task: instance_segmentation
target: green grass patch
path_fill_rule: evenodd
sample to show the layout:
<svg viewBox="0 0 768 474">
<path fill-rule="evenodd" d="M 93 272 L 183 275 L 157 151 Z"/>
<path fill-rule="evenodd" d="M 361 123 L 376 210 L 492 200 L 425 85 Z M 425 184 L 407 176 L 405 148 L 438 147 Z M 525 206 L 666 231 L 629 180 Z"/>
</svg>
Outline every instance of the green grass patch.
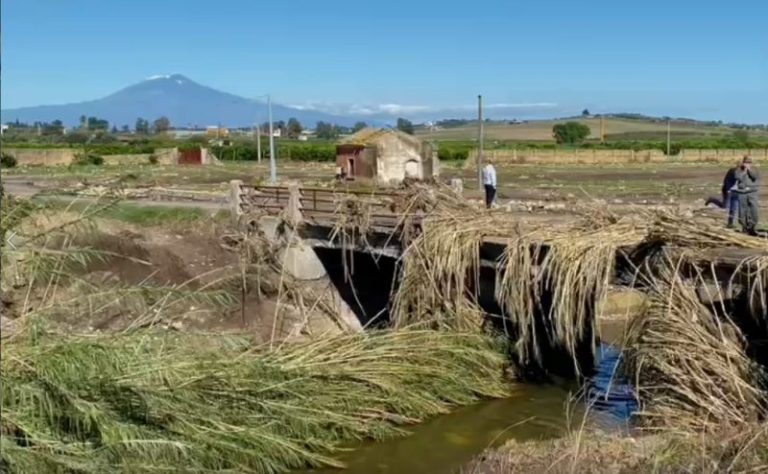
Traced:
<svg viewBox="0 0 768 474">
<path fill-rule="evenodd" d="M 189 207 L 143 206 L 122 203 L 107 209 L 103 217 L 143 226 L 155 226 L 168 224 L 192 222 L 204 218 L 206 214 L 202 209 Z"/>
</svg>

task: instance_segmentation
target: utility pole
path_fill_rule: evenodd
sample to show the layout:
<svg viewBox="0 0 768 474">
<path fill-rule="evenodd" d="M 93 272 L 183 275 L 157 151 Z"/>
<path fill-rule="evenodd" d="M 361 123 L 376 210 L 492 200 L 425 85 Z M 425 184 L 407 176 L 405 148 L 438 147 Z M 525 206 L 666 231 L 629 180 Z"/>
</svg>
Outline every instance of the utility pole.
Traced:
<svg viewBox="0 0 768 474">
<path fill-rule="evenodd" d="M 482 179 L 482 168 L 484 163 L 483 150 L 483 124 L 482 101 L 482 96 L 478 94 L 478 151 L 477 162 L 478 184 L 480 190 L 484 189 Z"/>
<path fill-rule="evenodd" d="M 600 142 L 603 143 L 604 143 L 605 139 L 605 132 L 604 121 L 604 117 L 601 116 L 600 119 Z"/>
<path fill-rule="evenodd" d="M 670 119 L 668 119 L 667 124 L 667 149 L 666 153 L 667 157 L 669 157 L 671 153 L 671 123 Z"/>
<path fill-rule="evenodd" d="M 268 95 L 268 100 L 269 131 L 270 162 L 270 183 L 274 185 L 277 183 L 277 176 L 275 158 L 274 138 L 271 95 Z"/>
<path fill-rule="evenodd" d="M 257 154 L 257 159 L 258 163 L 261 163 L 262 159 L 261 141 L 260 139 L 261 135 L 260 126 L 257 122 L 256 127 L 256 132 Z"/>
</svg>

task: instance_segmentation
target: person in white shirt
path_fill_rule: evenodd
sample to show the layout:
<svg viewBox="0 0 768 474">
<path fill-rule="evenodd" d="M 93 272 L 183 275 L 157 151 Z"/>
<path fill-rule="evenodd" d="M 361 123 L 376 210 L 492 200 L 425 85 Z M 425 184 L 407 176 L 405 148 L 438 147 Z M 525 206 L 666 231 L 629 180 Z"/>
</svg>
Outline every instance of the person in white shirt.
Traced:
<svg viewBox="0 0 768 474">
<path fill-rule="evenodd" d="M 482 176 L 483 184 L 485 189 L 486 207 L 490 209 L 495 201 L 497 184 L 496 171 L 491 161 L 487 160 L 486 164 L 482 170 Z"/>
</svg>

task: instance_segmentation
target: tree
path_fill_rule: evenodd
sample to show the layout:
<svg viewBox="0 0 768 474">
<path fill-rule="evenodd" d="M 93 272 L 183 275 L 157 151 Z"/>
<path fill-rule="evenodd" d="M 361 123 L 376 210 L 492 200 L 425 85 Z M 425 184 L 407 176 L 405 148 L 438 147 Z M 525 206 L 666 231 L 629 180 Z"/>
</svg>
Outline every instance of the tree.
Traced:
<svg viewBox="0 0 768 474">
<path fill-rule="evenodd" d="M 48 135 L 58 136 L 64 134 L 64 126 L 62 120 L 55 120 L 50 123 L 44 123 L 40 124 L 42 129 L 42 135 Z"/>
<path fill-rule="evenodd" d="M 145 135 L 149 133 L 149 125 L 148 121 L 142 118 L 137 118 L 135 126 L 135 132 L 138 134 L 145 134 Z"/>
<path fill-rule="evenodd" d="M 294 139 L 298 138 L 303 130 L 301 123 L 295 118 L 289 118 L 287 125 L 287 131 L 288 137 Z"/>
<path fill-rule="evenodd" d="M 359 122 L 356 122 L 353 128 L 353 132 L 356 132 L 361 130 L 367 127 L 367 126 L 366 122 L 361 121 L 357 121 Z"/>
<path fill-rule="evenodd" d="M 582 116 L 587 117 L 589 117 L 591 115 L 588 109 L 585 108 L 582 112 Z"/>
<path fill-rule="evenodd" d="M 325 139 L 336 139 L 339 134 L 338 128 L 334 125 L 330 123 L 319 121 L 316 126 L 316 134 L 318 138 Z"/>
<path fill-rule="evenodd" d="M 404 118 L 398 118 L 397 121 L 397 129 L 408 134 L 413 134 L 414 132 L 414 127 L 412 122 Z"/>
<path fill-rule="evenodd" d="M 88 117 L 87 122 L 87 128 L 90 130 L 105 130 L 103 131 L 109 130 L 109 122 L 104 119 L 100 119 L 96 117 Z"/>
<path fill-rule="evenodd" d="M 171 125 L 170 121 L 167 117 L 163 116 L 153 121 L 153 129 L 155 133 L 164 133 L 169 130 Z"/>
<path fill-rule="evenodd" d="M 79 121 L 80 119 L 80 128 L 84 129 L 87 128 L 88 128 L 88 121 L 86 116 L 85 115 L 81 115 Z"/>
<path fill-rule="evenodd" d="M 111 129 L 111 133 L 113 134 L 117 134 L 119 131 L 118 129 L 114 124 Z"/>
<path fill-rule="evenodd" d="M 587 125 L 573 121 L 554 125 L 553 130 L 553 135 L 558 144 L 570 144 L 568 145 L 578 144 L 582 142 L 590 135 L 591 131 Z"/>
<path fill-rule="evenodd" d="M 127 124 L 122 126 L 121 131 L 123 133 L 128 133 L 130 132 L 130 128 Z"/>
</svg>

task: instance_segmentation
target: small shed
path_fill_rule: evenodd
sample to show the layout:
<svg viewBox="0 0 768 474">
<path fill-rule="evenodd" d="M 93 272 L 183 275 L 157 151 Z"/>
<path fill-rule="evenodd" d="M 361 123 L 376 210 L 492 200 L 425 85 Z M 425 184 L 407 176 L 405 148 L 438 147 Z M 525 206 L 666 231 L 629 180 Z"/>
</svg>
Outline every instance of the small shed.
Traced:
<svg viewBox="0 0 768 474">
<path fill-rule="evenodd" d="M 380 184 L 398 184 L 406 178 L 424 180 L 438 175 L 438 163 L 436 151 L 431 144 L 395 129 L 380 129 L 366 128 L 340 141 L 336 148 L 337 164 L 349 180 L 371 179 Z"/>
</svg>

